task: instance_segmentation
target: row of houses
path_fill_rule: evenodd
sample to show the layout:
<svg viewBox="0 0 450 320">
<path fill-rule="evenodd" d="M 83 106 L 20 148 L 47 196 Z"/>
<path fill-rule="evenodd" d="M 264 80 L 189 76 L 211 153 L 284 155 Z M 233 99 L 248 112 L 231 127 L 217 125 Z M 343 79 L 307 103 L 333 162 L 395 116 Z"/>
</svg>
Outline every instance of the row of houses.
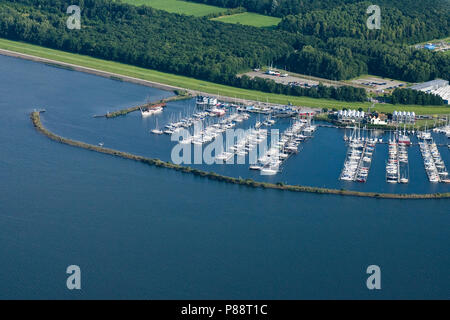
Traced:
<svg viewBox="0 0 450 320">
<path fill-rule="evenodd" d="M 416 117 L 416 116 L 415 112 L 398 111 L 394 111 L 393 115 L 392 116 L 392 122 L 401 123 L 415 123 Z"/>
<path fill-rule="evenodd" d="M 351 119 L 357 120 L 364 119 L 365 116 L 365 112 L 363 111 L 351 110 L 340 110 L 338 113 L 338 119 L 341 120 L 353 120 Z"/>
<path fill-rule="evenodd" d="M 334 113 L 335 119 L 342 123 L 354 123 L 358 122 L 363 123 L 368 123 L 376 125 L 386 125 L 390 123 L 397 124 L 414 124 L 417 118 L 415 112 L 398 111 L 394 111 L 394 113 L 389 115 L 375 112 L 373 113 L 366 113 L 360 110 L 341 110 Z"/>
</svg>

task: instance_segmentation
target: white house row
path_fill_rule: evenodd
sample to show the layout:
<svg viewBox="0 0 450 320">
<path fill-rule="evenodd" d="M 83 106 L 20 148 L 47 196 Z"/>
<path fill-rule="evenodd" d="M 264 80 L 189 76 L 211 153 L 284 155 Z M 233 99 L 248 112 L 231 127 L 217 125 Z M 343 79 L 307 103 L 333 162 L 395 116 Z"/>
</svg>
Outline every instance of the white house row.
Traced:
<svg viewBox="0 0 450 320">
<path fill-rule="evenodd" d="M 365 117 L 365 113 L 364 111 L 350 110 L 340 110 L 338 113 L 338 118 L 341 119 L 362 119 Z"/>
<path fill-rule="evenodd" d="M 415 122 L 416 116 L 415 112 L 398 111 L 394 111 L 392 120 L 395 122 L 402 122 L 411 123 Z"/>
</svg>

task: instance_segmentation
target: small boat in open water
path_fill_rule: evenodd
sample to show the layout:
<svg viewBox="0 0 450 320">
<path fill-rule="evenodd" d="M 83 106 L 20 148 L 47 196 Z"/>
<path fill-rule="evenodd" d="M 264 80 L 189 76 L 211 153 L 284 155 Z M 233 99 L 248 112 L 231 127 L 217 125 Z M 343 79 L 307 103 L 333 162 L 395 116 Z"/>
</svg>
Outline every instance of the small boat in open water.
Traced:
<svg viewBox="0 0 450 320">
<path fill-rule="evenodd" d="M 150 131 L 154 134 L 158 134 L 159 135 L 163 134 L 163 131 L 158 128 L 158 120 L 156 120 L 156 124 L 155 129 L 154 129 Z"/>
</svg>

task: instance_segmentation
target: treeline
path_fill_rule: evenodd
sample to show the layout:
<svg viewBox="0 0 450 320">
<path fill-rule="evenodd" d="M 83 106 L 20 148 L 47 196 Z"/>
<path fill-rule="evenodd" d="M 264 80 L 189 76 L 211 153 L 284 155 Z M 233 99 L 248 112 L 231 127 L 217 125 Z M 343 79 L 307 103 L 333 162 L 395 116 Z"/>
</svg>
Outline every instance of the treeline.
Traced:
<svg viewBox="0 0 450 320">
<path fill-rule="evenodd" d="M 328 87 L 321 84 L 314 88 L 305 88 L 298 86 L 287 86 L 276 82 L 272 80 L 256 77 L 252 79 L 246 75 L 245 76 L 234 78 L 230 84 L 234 86 L 244 88 L 280 94 L 296 96 L 305 96 L 313 98 L 317 98 L 332 99 L 353 102 L 357 101 L 360 102 L 367 101 L 367 92 L 363 89 L 350 86 L 332 87 Z"/>
<path fill-rule="evenodd" d="M 341 59 L 354 61 L 365 65 L 367 73 L 410 82 L 421 82 L 431 80 L 438 78 L 450 79 L 450 56 L 442 52 L 430 52 L 426 50 L 417 50 L 411 47 L 389 43 L 385 43 L 375 40 L 368 41 L 349 38 L 330 38 L 322 49 Z"/>
<path fill-rule="evenodd" d="M 276 62 L 280 66 L 287 66 L 288 70 L 298 73 L 317 76 L 335 80 L 351 79 L 364 74 L 370 74 L 411 82 L 421 82 L 439 78 L 450 79 L 450 56 L 443 52 L 430 52 L 426 50 L 418 50 L 412 47 L 390 43 L 386 43 L 376 40 L 361 40 L 350 38 L 331 38 L 325 41 L 319 40 L 315 42 L 302 36 L 297 50 L 289 53 L 282 59 Z"/>
<path fill-rule="evenodd" d="M 242 78 L 235 76 L 241 71 L 253 66 L 263 65 L 268 61 L 277 61 L 285 59 L 286 55 L 294 51 L 295 37 L 282 31 L 274 31 L 238 25 L 228 24 L 182 15 L 173 14 L 143 6 L 137 7 L 107 0 L 86 0 L 78 2 L 82 10 L 82 30 L 69 30 L 66 26 L 67 16 L 66 12 L 68 5 L 77 4 L 74 0 L 16 0 L 1 2 L 0 7 L 0 36 L 13 40 L 18 40 L 75 53 L 90 55 L 95 57 L 192 77 L 243 88 L 275 93 L 350 101 L 365 101 L 367 97 L 364 91 L 351 88 L 341 88 L 328 92 L 315 88 L 305 89 L 278 84 L 271 80 Z"/>
<path fill-rule="evenodd" d="M 197 18 L 174 14 L 144 6 L 137 7 L 106 0 L 9 0 L 0 2 L 0 33 L 5 37 L 72 52 L 91 55 L 102 58 L 152 68 L 162 71 L 191 76 L 212 81 L 220 81 L 223 75 L 235 74 L 244 69 L 268 61 L 282 58 L 287 52 L 292 51 L 291 40 L 282 31 L 271 31 L 250 27 L 219 23 L 205 18 Z M 82 9 L 81 16 L 81 30 L 69 30 L 66 26 L 66 20 L 70 17 L 66 13 L 67 7 L 73 4 L 79 4 Z"/>
<path fill-rule="evenodd" d="M 314 10 L 322 9 L 348 3 L 352 3 L 359 0 L 186 0 L 188 1 L 200 3 L 229 8 L 243 7 L 252 12 L 279 17 L 283 17 L 287 15 L 294 15 Z"/>
<path fill-rule="evenodd" d="M 47 47 L 186 76 L 242 88 L 274 93 L 351 101 L 367 101 L 365 90 L 346 87 L 335 89 L 319 88 L 304 88 L 279 84 L 271 80 L 235 76 L 243 71 L 272 62 L 280 66 L 285 66 L 291 71 L 336 80 L 348 79 L 367 73 L 412 82 L 419 82 L 437 78 L 450 79 L 450 56 L 443 53 L 433 53 L 382 40 L 369 40 L 356 37 L 329 37 L 319 34 L 304 35 L 298 32 L 290 32 L 223 23 L 203 18 L 174 14 L 144 6 L 139 7 L 108 0 L 5 0 L 0 3 L 0 37 L 27 42 Z M 82 30 L 70 30 L 66 27 L 67 7 L 77 3 L 82 9 Z M 325 0 L 321 5 L 330 4 Z"/>
<path fill-rule="evenodd" d="M 346 48 L 340 48 L 340 50 L 331 54 L 326 51 L 315 48 L 310 45 L 304 45 L 302 49 L 292 53 L 287 57 L 284 63 L 287 66 L 288 70 L 307 75 L 312 75 L 334 80 L 350 79 L 362 74 L 368 74 L 368 67 L 366 63 L 357 59 L 354 59 L 351 51 Z"/>
<path fill-rule="evenodd" d="M 242 7 L 252 12 L 279 17 L 284 17 L 291 15 L 307 14 L 316 11 L 332 11 L 338 7 L 350 6 L 354 4 L 367 3 L 367 0 L 184 0 L 188 1 L 212 5 L 227 8 L 233 8 Z M 402 14 L 412 18 L 416 18 L 424 23 L 434 23 L 433 19 L 436 17 L 442 17 L 446 15 L 450 9 L 450 2 L 447 0 L 428 0 L 424 1 L 410 0 L 378 0 L 375 2 L 371 2 L 370 5 L 377 5 L 386 9 L 383 15 L 394 9 L 400 10 Z"/>
<path fill-rule="evenodd" d="M 211 19 L 214 18 L 224 16 L 233 15 L 247 12 L 247 10 L 243 7 L 239 7 L 235 8 L 231 8 L 226 10 L 222 12 L 217 12 L 208 14 L 203 17 Z"/>
<path fill-rule="evenodd" d="M 367 73 L 412 82 L 417 82 L 431 80 L 437 77 L 450 79 L 450 57 L 442 53 L 431 53 L 415 49 L 403 44 L 411 44 L 448 36 L 450 32 L 450 2 L 445 0 L 418 1 L 414 0 L 377 0 L 382 10 L 381 30 L 369 30 L 365 24 L 369 15 L 365 12 L 372 3 L 364 0 L 274 0 L 196 0 L 194 1 L 226 7 L 244 6 L 246 10 L 284 17 L 278 28 L 296 36 L 295 50 L 276 62 L 279 66 L 287 66 L 292 71 L 336 80 L 349 79 Z"/>
<path fill-rule="evenodd" d="M 449 20 L 450 16 L 449 3 L 441 0 L 432 0 L 425 2 L 409 0 L 380 0 L 376 2 L 381 6 L 381 30 L 370 30 L 366 25 L 366 21 L 369 16 L 366 12 L 371 3 L 366 1 L 353 1 L 355 3 L 294 15 L 286 16 L 279 25 L 279 29 L 295 34 L 301 39 L 298 51 L 290 56 L 288 60 L 291 70 L 301 73 L 309 72 L 332 79 L 349 79 L 366 73 L 413 82 L 427 81 L 438 77 L 448 79 L 450 75 L 450 57 L 443 53 L 433 53 L 415 49 L 407 45 L 436 38 L 446 37 L 450 32 Z M 311 45 L 314 49 L 304 46 Z M 305 63 L 313 62 L 312 66 Z"/>
<path fill-rule="evenodd" d="M 444 101 L 441 97 L 434 94 L 418 91 L 410 89 L 399 89 L 395 89 L 390 98 L 390 102 L 393 104 L 406 104 L 413 105 L 411 104 L 424 105 L 445 105 Z"/>
<path fill-rule="evenodd" d="M 279 25 L 280 29 L 291 32 L 314 36 L 324 40 L 331 38 L 342 37 L 348 37 L 369 40 L 391 41 L 397 43 L 406 43 L 411 44 L 423 42 L 432 39 L 447 37 L 450 32 L 449 20 L 450 16 L 448 11 L 444 11 L 441 5 L 434 6 L 432 1 L 420 12 L 410 11 L 386 5 L 381 7 L 381 30 L 371 30 L 366 26 L 366 22 L 369 16 L 366 9 L 373 4 L 369 1 L 362 2 L 335 7 L 324 10 L 318 10 L 296 15 L 292 15 L 285 17 Z"/>
</svg>

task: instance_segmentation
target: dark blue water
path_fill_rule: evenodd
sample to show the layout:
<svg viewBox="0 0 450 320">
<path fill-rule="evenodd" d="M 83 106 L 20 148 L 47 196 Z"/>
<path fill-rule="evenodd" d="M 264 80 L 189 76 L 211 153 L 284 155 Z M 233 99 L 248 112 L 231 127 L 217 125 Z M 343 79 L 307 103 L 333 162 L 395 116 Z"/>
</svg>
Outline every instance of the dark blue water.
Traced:
<svg viewBox="0 0 450 320">
<path fill-rule="evenodd" d="M 0 246 L 0 298 L 127 298 L 150 299 L 173 298 L 223 299 L 372 298 L 450 298 L 449 254 L 450 236 L 449 200 L 414 201 L 378 200 L 260 190 L 224 184 L 58 144 L 37 133 L 29 120 L 29 113 L 35 108 L 45 108 L 44 123 L 49 129 L 68 137 L 92 143 L 104 142 L 106 146 L 140 154 L 168 159 L 168 137 L 149 135 L 147 131 L 154 127 L 154 119 L 142 120 L 137 113 L 113 120 L 93 119 L 94 115 L 171 95 L 166 92 L 6 57 L 0 57 Z M 345 157 L 342 135 L 330 129 L 319 129 L 314 139 L 305 144 L 300 154 L 287 162 L 280 179 L 314 185 L 335 184 Z M 384 182 L 384 151 L 381 147 L 376 150 L 369 182 L 360 188 L 387 188 Z M 78 292 L 67 291 L 65 268 L 74 263 L 82 269 L 82 290 Z M 380 265 L 382 273 L 382 290 L 376 292 L 366 289 L 366 267 L 372 264 Z M 411 190 L 430 191 L 423 169 L 411 172 Z M 190 101 L 171 104 L 161 117 L 192 108 Z M 239 170 L 221 166 L 234 175 L 251 174 L 246 166 Z M 327 151 L 316 146 L 329 143 Z M 312 165 L 316 162 L 324 165 L 320 170 Z M 441 150 L 448 165 L 448 155 Z M 327 141 L 336 134 L 332 144 Z"/>
</svg>

